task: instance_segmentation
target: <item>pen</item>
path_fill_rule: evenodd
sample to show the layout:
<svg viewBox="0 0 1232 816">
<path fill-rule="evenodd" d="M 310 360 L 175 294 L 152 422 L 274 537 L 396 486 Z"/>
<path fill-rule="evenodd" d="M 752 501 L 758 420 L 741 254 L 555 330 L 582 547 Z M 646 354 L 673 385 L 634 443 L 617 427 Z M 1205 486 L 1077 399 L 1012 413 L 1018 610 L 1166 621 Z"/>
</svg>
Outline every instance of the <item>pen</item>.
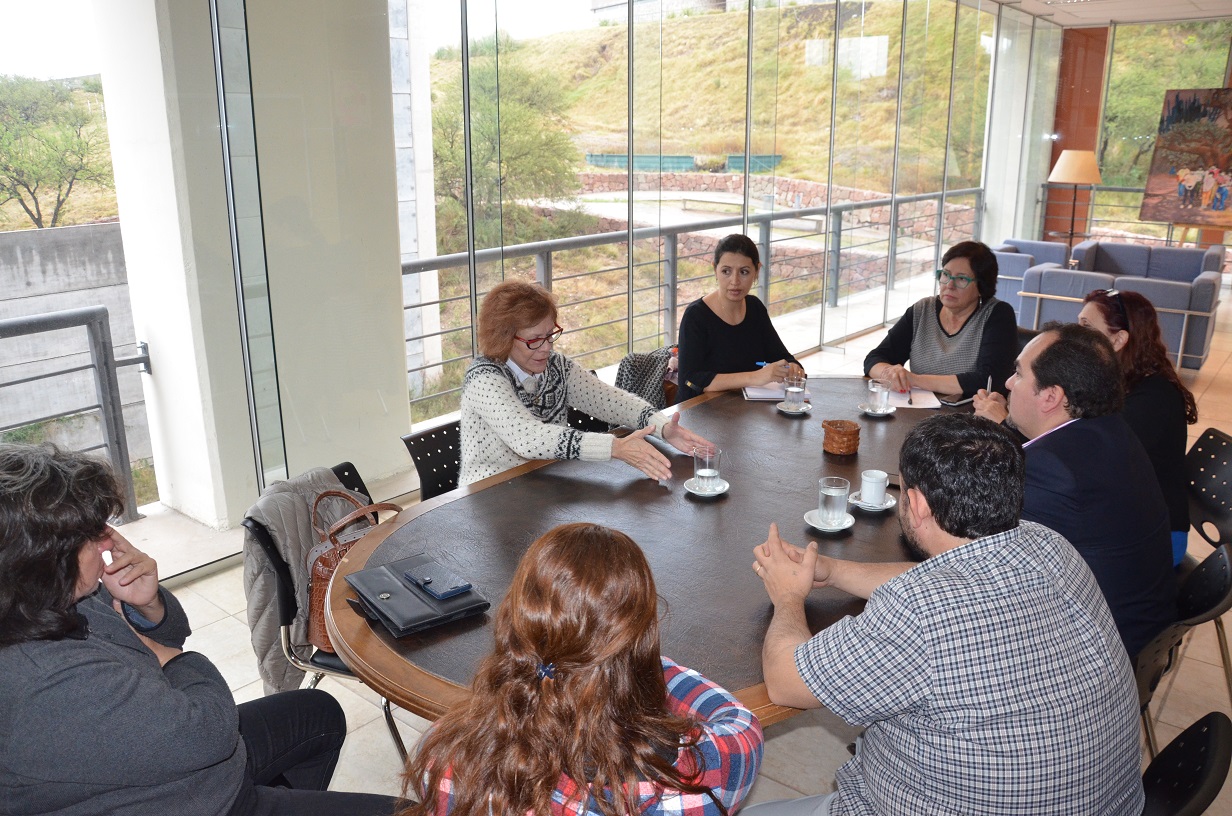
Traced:
<svg viewBox="0 0 1232 816">
<path fill-rule="evenodd" d="M 764 361 L 759 361 L 754 364 L 759 367 L 763 367 L 767 365 L 768 363 Z"/>
<path fill-rule="evenodd" d="M 989 375 L 987 383 L 987 386 L 986 391 L 990 392 L 991 394 L 992 381 L 992 377 L 993 376 Z"/>
</svg>

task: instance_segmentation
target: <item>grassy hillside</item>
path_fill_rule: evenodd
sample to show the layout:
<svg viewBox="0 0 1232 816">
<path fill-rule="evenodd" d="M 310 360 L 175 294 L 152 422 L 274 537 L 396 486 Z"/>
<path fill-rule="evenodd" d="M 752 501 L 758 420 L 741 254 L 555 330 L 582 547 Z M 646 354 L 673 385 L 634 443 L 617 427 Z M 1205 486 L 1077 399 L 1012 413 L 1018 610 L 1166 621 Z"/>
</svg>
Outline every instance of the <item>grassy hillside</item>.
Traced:
<svg viewBox="0 0 1232 816">
<path fill-rule="evenodd" d="M 660 24 L 637 24 L 634 31 L 633 152 L 714 156 L 744 152 L 749 18 L 743 11 L 666 19 Z M 751 152 L 783 154 L 785 160 L 776 173 L 823 181 L 829 165 L 832 74 L 829 64 L 835 27 L 834 7 L 811 5 L 755 11 L 753 25 L 753 84 Z M 567 91 L 570 104 L 567 127 L 582 152 L 625 152 L 629 139 L 627 100 L 629 33 L 626 26 L 616 25 L 560 34 L 519 43 L 503 42 L 499 60 L 555 77 Z M 898 77 L 902 5 L 874 2 L 863 15 L 840 20 L 841 37 L 886 37 L 885 75 L 859 79 L 840 69 L 835 157 L 840 183 L 887 189 L 899 108 Z M 921 160 L 933 167 L 918 182 L 936 190 L 944 150 L 955 5 L 946 1 L 909 4 L 907 74 L 901 116 L 917 132 L 911 160 Z M 966 100 L 962 116 L 979 117 L 978 126 L 964 130 L 979 160 L 989 58 L 984 51 L 967 43 L 991 30 L 991 16 L 965 10 L 960 23 L 959 67 L 970 86 L 955 88 L 956 97 Z M 434 89 L 440 94 L 458 93 L 460 67 L 455 53 L 432 62 Z M 806 51 L 823 58 L 823 64 L 808 64 Z"/>
</svg>

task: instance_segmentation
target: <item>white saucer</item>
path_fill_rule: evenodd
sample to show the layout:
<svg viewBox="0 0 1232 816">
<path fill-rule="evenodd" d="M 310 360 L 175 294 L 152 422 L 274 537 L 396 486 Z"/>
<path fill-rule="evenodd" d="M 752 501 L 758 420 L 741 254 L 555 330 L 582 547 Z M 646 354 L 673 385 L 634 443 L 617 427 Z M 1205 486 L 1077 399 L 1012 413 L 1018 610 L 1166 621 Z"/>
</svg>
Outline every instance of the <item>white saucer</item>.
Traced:
<svg viewBox="0 0 1232 816">
<path fill-rule="evenodd" d="M 785 402 L 778 402 L 775 407 L 781 412 L 792 416 L 807 414 L 812 411 L 813 407 L 810 402 L 805 402 L 800 409 L 791 409 L 787 407 Z"/>
<path fill-rule="evenodd" d="M 691 478 L 684 483 L 685 490 L 699 497 L 712 497 L 721 495 L 727 492 L 730 486 L 726 480 L 719 479 L 716 489 L 712 491 L 701 491 L 695 488 L 695 480 Z"/>
<path fill-rule="evenodd" d="M 818 530 L 825 532 L 838 532 L 849 528 L 854 525 L 855 521 L 853 514 L 845 514 L 843 522 L 839 526 L 833 527 L 823 525 L 820 521 L 819 514 L 817 509 L 813 509 L 804 514 L 804 519 L 808 525 Z"/>
<path fill-rule="evenodd" d="M 897 502 L 893 495 L 886 493 L 884 503 L 880 505 L 876 505 L 864 502 L 860 499 L 861 491 L 856 491 L 848 496 L 848 502 L 858 507 L 863 510 L 871 512 L 877 512 L 887 510 L 896 506 Z"/>
<path fill-rule="evenodd" d="M 892 415 L 896 410 L 896 406 L 891 405 L 885 412 L 881 412 L 873 411 L 869 405 L 865 403 L 862 403 L 857 406 L 860 411 L 869 416 L 874 417 L 882 417 Z"/>
</svg>

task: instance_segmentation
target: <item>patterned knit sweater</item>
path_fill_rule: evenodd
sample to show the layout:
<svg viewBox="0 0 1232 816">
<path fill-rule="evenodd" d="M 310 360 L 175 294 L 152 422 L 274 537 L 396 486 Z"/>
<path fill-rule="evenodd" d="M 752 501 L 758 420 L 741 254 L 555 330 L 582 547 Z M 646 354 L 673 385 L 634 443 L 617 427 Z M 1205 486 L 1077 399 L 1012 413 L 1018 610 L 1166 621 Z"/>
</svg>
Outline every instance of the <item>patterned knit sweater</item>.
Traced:
<svg viewBox="0 0 1232 816">
<path fill-rule="evenodd" d="M 637 429 L 653 424 L 659 437 L 669 419 L 637 395 L 609 386 L 559 353 L 552 352 L 538 390 L 531 394 L 518 383 L 507 365 L 482 356 L 473 360 L 464 377 L 461 405 L 461 466 L 459 485 L 469 484 L 534 459 L 578 459 L 598 461 L 611 460 L 613 436 L 606 433 L 586 433 L 567 427 L 567 411 L 570 406 L 599 419 Z"/>
</svg>

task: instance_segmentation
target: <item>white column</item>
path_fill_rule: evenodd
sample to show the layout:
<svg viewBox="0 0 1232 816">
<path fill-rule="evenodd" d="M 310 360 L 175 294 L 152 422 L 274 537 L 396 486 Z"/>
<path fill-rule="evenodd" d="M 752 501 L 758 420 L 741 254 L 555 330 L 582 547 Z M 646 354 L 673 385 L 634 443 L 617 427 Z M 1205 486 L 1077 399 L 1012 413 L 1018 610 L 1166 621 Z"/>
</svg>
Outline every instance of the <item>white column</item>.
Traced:
<svg viewBox="0 0 1232 816">
<path fill-rule="evenodd" d="M 99 0 L 95 4 L 100 46 L 104 52 L 103 81 L 136 337 L 149 343 L 153 374 L 142 377 L 161 502 L 216 529 L 235 525 L 257 494 L 229 240 L 208 5 L 167 0 Z"/>
</svg>

